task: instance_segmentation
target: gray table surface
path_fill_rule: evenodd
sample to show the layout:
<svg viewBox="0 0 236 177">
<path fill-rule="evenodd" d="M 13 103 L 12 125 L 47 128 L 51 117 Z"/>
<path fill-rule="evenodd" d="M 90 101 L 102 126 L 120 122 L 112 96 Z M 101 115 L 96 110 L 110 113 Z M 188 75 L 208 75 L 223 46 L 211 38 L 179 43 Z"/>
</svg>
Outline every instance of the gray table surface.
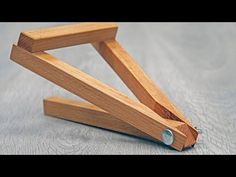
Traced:
<svg viewBox="0 0 236 177">
<path fill-rule="evenodd" d="M 129 136 L 99 129 L 63 120 L 52 118 L 43 114 L 42 101 L 44 97 L 55 95 L 81 100 L 80 98 L 46 80 L 13 62 L 9 58 L 11 46 L 18 38 L 20 32 L 30 29 L 53 26 L 65 23 L 0 23 L 0 154 L 236 154 L 236 49 L 236 23 L 118 23 L 119 27 L 117 39 L 149 76 L 162 88 L 164 93 L 169 97 L 190 121 L 193 125 L 199 127 L 202 131 L 194 148 L 181 152 L 176 151 L 160 144 Z M 57 57 L 91 75 L 133 98 L 134 96 L 119 78 L 92 47 L 88 44 L 84 45 L 49 51 Z"/>
</svg>

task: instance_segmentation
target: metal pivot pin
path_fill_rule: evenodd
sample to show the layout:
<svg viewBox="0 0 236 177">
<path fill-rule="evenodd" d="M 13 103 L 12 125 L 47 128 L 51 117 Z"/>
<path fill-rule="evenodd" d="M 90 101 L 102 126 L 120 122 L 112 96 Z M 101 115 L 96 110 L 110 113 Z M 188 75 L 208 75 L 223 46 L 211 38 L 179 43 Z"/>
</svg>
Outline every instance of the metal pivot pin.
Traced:
<svg viewBox="0 0 236 177">
<path fill-rule="evenodd" d="M 162 132 L 162 139 L 163 143 L 167 145 L 171 145 L 172 144 L 174 140 L 174 136 L 171 130 L 167 129 L 164 129 Z"/>
</svg>

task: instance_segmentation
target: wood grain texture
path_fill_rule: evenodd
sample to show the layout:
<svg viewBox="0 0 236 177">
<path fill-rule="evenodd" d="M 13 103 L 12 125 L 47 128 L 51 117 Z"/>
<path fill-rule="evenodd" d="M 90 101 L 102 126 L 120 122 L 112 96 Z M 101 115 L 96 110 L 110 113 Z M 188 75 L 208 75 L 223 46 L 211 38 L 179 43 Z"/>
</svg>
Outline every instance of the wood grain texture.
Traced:
<svg viewBox="0 0 236 177">
<path fill-rule="evenodd" d="M 120 120 L 113 116 L 109 113 L 92 104 L 73 100 L 60 97 L 49 97 L 44 99 L 44 111 L 45 115 L 52 116 L 88 125 L 96 127 L 110 130 L 138 137 L 141 137 L 149 140 L 158 141 L 149 135 L 144 133 L 138 129 Z M 186 124 L 182 122 L 178 121 L 171 120 L 167 120 L 168 124 L 187 134 L 188 128 Z"/>
<path fill-rule="evenodd" d="M 118 26 L 114 23 L 80 23 L 78 24 L 66 25 L 62 26 L 47 28 L 23 32 L 21 33 L 18 41 L 18 45 L 23 48 L 31 52 L 35 52 L 53 49 L 71 46 L 75 45 L 101 41 L 109 39 L 115 38 Z"/>
<path fill-rule="evenodd" d="M 50 97 L 44 99 L 44 111 L 45 115 L 47 115 L 68 120 L 93 126 L 123 133 L 135 136 L 146 138 L 155 141 L 152 137 L 144 133 L 132 126 L 116 118 L 107 112 L 101 109 L 96 106 L 89 103 L 81 102 L 73 100 L 63 98 L 59 97 Z"/>
<path fill-rule="evenodd" d="M 160 115 L 160 116 L 168 119 L 181 121 L 187 124 L 190 130 L 188 135 L 190 144 L 195 144 L 198 135 L 197 131 L 172 103 L 161 90 L 144 72 L 135 62 L 135 61 L 120 45 L 115 39 L 104 41 L 97 43 L 92 44 L 96 49 L 103 57 L 106 61 L 120 77 L 123 81 L 130 89 L 141 102 Z"/>
<path fill-rule="evenodd" d="M 179 152 L 157 143 L 92 127 L 58 119 L 51 118 L 44 115 L 42 101 L 46 96 L 57 95 L 66 98 L 84 101 L 78 97 L 53 84 L 13 62 L 9 58 L 12 43 L 16 41 L 21 31 L 67 24 L 69 23 L 0 23 L 0 41 L 4 41 L 0 46 L 0 150 L 0 154 L 151 154 L 155 155 L 164 154 L 236 154 L 236 96 L 235 92 L 236 80 L 232 78 L 236 73 L 236 55 L 235 51 L 236 41 L 236 23 L 118 23 L 120 29 L 116 38 L 142 68 L 180 110 L 191 123 L 201 129 L 202 131 L 194 148 Z M 83 46 L 67 48 L 48 52 L 67 62 L 122 92 L 130 97 L 136 99 L 133 95 L 112 70 L 89 44 Z"/>
<path fill-rule="evenodd" d="M 10 58 L 17 63 L 36 73 L 50 81 L 75 94 L 81 97 L 101 108 L 107 111 L 114 116 L 123 121 L 131 125 L 148 134 L 154 138 L 161 141 L 161 134 L 163 130 L 167 128 L 173 131 L 174 138 L 174 143 L 170 146 L 178 150 L 181 150 L 185 147 L 189 146 L 186 135 L 180 131 L 173 127 L 168 126 L 168 122 L 143 104 L 128 98 L 128 97 L 88 75 L 77 69 L 67 64 L 44 52 L 31 53 L 15 45 L 13 45 L 11 54 Z"/>
</svg>

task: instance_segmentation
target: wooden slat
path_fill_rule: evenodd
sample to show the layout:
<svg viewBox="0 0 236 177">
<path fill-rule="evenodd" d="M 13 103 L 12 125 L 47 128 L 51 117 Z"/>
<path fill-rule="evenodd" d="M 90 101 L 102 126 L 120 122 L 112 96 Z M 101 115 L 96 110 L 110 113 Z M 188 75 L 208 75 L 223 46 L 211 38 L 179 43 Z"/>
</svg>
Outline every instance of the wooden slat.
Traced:
<svg viewBox="0 0 236 177">
<path fill-rule="evenodd" d="M 187 124 L 190 130 L 190 134 L 189 135 L 193 145 L 196 141 L 198 133 L 196 129 L 192 127 L 189 122 L 171 102 L 166 96 L 144 72 L 135 62 L 133 58 L 125 51 L 115 39 L 94 43 L 93 45 L 95 48 L 101 55 L 105 60 L 113 69 L 139 100 L 141 102 L 148 107 L 153 110 L 162 117 L 164 118 L 181 121 Z"/>
<path fill-rule="evenodd" d="M 115 38 L 117 32 L 118 26 L 114 23 L 78 23 L 80 24 L 65 25 L 57 27 L 46 28 L 23 32 L 21 33 L 19 38 L 18 45 L 19 46 L 31 52 L 35 52 L 65 47 L 81 44 L 95 42 Z"/>
<path fill-rule="evenodd" d="M 169 127 L 168 122 L 143 104 L 131 99 L 114 89 L 106 85 L 90 76 L 75 68 L 63 62 L 44 52 L 31 53 L 19 47 L 20 46 L 13 45 L 11 56 L 10 58 L 19 64 L 25 67 L 60 86 L 65 89 L 79 96 L 101 108 L 121 120 L 158 140 L 161 140 L 161 133 L 165 128 L 169 128 L 173 133 L 175 138 L 172 147 L 178 150 L 182 150 L 185 145 L 187 137 L 180 131 L 173 127 Z"/>
<path fill-rule="evenodd" d="M 155 141 L 152 137 L 144 133 L 132 126 L 116 118 L 107 112 L 101 109 L 96 106 L 89 103 L 81 102 L 67 99 L 59 97 L 50 97 L 44 99 L 44 111 L 45 115 L 52 116 L 84 124 L 97 127 L 106 129 L 123 133 L 130 135 L 141 137 Z"/>
<path fill-rule="evenodd" d="M 45 115 L 52 116 L 66 120 L 72 121 L 96 127 L 110 130 L 138 137 L 140 137 L 154 141 L 157 139 L 153 139 L 150 135 L 144 133 L 138 129 L 120 120 L 113 116 L 109 113 L 92 104 L 73 100 L 60 97 L 49 97 L 44 99 L 44 111 Z M 168 122 L 172 127 L 176 127 L 178 130 L 185 131 L 187 127 L 185 123 L 177 121 L 172 120 L 168 120 Z"/>
</svg>

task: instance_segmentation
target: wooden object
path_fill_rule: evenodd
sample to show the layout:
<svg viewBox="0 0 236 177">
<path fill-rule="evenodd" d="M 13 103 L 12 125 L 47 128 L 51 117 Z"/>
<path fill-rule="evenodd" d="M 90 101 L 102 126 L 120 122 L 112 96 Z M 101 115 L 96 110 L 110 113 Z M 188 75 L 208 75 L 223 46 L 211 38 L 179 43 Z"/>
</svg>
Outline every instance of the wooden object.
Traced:
<svg viewBox="0 0 236 177">
<path fill-rule="evenodd" d="M 140 137 L 154 141 L 158 141 L 149 135 L 144 133 L 138 129 L 124 122 L 113 116 L 109 113 L 92 104 L 84 102 L 80 102 L 75 100 L 66 99 L 61 97 L 49 97 L 44 99 L 44 111 L 45 115 L 47 115 L 72 121 L 92 126 L 122 133 L 134 136 Z M 167 122 L 181 131 L 186 131 L 188 126 L 183 123 L 183 122 L 171 120 L 167 120 Z"/>
<path fill-rule="evenodd" d="M 47 115 L 59 118 L 89 125 L 114 131 L 140 137 L 146 138 L 155 141 L 155 139 L 132 126 L 116 118 L 107 112 L 92 104 L 88 103 L 71 100 L 59 97 L 50 97 L 45 99 L 44 100 L 44 111 L 45 115 Z"/>
<path fill-rule="evenodd" d="M 110 23 L 87 23 L 83 24 L 79 24 L 25 32 L 21 34 L 17 45 L 13 45 L 11 56 L 12 60 L 69 91 L 85 99 L 94 105 L 80 103 L 57 98 L 52 98 L 44 100 L 44 109 L 46 114 L 91 125 L 137 136 L 141 136 L 154 140 L 162 141 L 162 134 L 163 130 L 168 129 L 173 133 L 174 141 L 170 146 L 178 150 L 194 145 L 196 142 L 197 132 L 177 110 L 164 95 L 144 73 L 133 60 L 121 47 L 115 40 L 117 25 Z M 108 86 L 77 69 L 59 60 L 43 51 L 51 49 L 75 45 L 84 43 L 92 43 L 99 52 L 135 94 L 140 101 L 138 102 L 129 98 L 118 91 Z"/>
<path fill-rule="evenodd" d="M 35 52 L 66 47 L 75 45 L 88 43 L 102 41 L 109 39 L 115 38 L 118 28 L 116 24 L 112 23 L 81 23 L 77 24 L 67 25 L 62 26 L 49 28 L 45 29 L 39 29 L 20 33 L 20 37 L 17 45 L 31 52 Z"/>
<path fill-rule="evenodd" d="M 143 71 L 135 62 L 133 58 L 123 49 L 115 39 L 94 43 L 93 45 L 95 48 L 119 76 L 123 81 L 139 100 L 141 102 L 147 106 L 158 114 L 164 118 L 181 121 L 186 123 L 191 131 L 192 141 L 197 138 L 197 130 L 191 126 L 191 125 L 187 120 L 168 99 L 165 95 Z"/>
</svg>

